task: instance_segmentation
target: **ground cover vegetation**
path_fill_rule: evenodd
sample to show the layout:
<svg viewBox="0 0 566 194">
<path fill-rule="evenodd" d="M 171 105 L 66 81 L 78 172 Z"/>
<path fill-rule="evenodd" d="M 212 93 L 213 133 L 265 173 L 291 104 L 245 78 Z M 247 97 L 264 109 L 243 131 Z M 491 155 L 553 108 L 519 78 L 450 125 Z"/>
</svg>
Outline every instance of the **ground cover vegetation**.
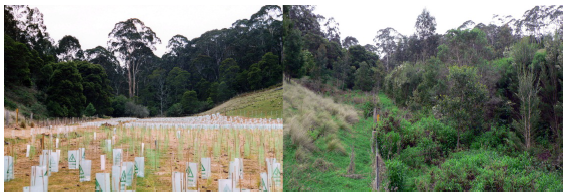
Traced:
<svg viewBox="0 0 566 194">
<path fill-rule="evenodd" d="M 283 6 L 283 60 L 285 79 L 284 87 L 303 87 L 310 91 L 295 91 L 296 94 L 284 94 L 284 106 L 286 123 L 284 136 L 286 173 L 285 191 L 367 191 L 371 190 L 392 191 L 562 191 L 563 179 L 562 103 L 563 41 L 562 6 L 536 6 L 526 11 L 521 18 L 494 15 L 491 24 L 476 23 L 470 20 L 445 32 L 437 32 L 434 14 L 425 9 L 415 20 L 415 34 L 404 35 L 391 28 L 379 29 L 372 45 L 359 45 L 355 37 L 340 38 L 339 22 L 315 13 L 315 6 Z M 353 107 L 359 118 L 350 122 L 344 122 L 335 110 L 316 109 L 311 119 L 288 123 L 297 114 L 303 116 L 325 98 L 340 106 Z M 313 95 L 320 99 L 295 106 L 292 96 Z M 376 167 L 380 170 L 379 187 L 375 187 Z M 337 142 L 344 148 L 329 146 Z M 298 176 L 294 174 L 307 172 L 306 176 Z M 379 154 L 375 157 L 375 146 Z"/>
</svg>

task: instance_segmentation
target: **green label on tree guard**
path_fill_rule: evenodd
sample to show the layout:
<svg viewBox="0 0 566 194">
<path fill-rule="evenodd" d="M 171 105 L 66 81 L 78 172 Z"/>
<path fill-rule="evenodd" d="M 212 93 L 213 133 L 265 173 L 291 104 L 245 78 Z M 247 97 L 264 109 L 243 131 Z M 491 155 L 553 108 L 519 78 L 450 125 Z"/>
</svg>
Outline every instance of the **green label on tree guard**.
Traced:
<svg viewBox="0 0 566 194">
<path fill-rule="evenodd" d="M 194 175 L 190 167 L 188 168 L 187 169 L 188 177 L 190 178 L 194 178 Z"/>
<path fill-rule="evenodd" d="M 224 187 L 223 192 L 231 192 L 230 187 L 228 185 L 224 185 L 226 186 Z"/>
<path fill-rule="evenodd" d="M 72 153 L 69 159 L 69 162 L 76 162 L 76 160 L 73 154 Z"/>
<path fill-rule="evenodd" d="M 261 184 L 260 189 L 261 187 L 262 192 L 268 192 L 267 189 L 267 184 L 266 186 L 265 182 L 263 178 L 261 180 Z"/>
<path fill-rule="evenodd" d="M 103 192 L 101 187 L 100 186 L 99 182 L 97 181 L 99 180 L 95 180 L 95 192 Z"/>
<path fill-rule="evenodd" d="M 201 171 L 203 172 L 207 171 L 206 170 L 202 163 L 201 164 Z"/>
<path fill-rule="evenodd" d="M 138 173 L 137 161 L 134 166 L 135 173 Z"/>
<path fill-rule="evenodd" d="M 79 167 L 80 179 L 84 179 L 85 178 L 83 168 L 82 170 L 82 165 L 79 165 Z"/>
<path fill-rule="evenodd" d="M 120 182 L 124 182 L 125 184 L 126 180 L 126 173 L 123 172 L 121 178 L 120 177 Z"/>
</svg>

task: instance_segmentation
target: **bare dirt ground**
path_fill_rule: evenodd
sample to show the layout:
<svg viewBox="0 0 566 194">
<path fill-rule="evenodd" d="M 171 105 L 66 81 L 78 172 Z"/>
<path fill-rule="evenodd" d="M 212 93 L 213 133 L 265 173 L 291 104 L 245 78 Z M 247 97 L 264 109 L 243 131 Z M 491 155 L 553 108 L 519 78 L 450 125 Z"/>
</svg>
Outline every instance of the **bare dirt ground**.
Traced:
<svg viewBox="0 0 566 194">
<path fill-rule="evenodd" d="M 49 186 L 48 191 L 61 192 L 94 192 L 96 173 L 111 173 L 112 167 L 111 152 L 106 154 L 105 171 L 101 170 L 100 155 L 104 154 L 102 144 L 106 139 L 112 139 L 112 128 L 116 127 L 117 131 L 115 136 L 117 144 L 112 145 L 112 149 L 123 148 L 123 161 L 133 162 L 135 157 L 140 157 L 141 143 L 145 143 L 145 178 L 136 178 L 132 188 L 138 191 L 155 191 L 168 192 L 172 191 L 172 181 L 171 176 L 172 172 L 183 172 L 185 168 L 185 162 L 194 162 L 195 149 L 193 139 L 196 133 L 185 130 L 180 140 L 176 136 L 176 130 L 172 129 L 166 130 L 148 130 L 144 133 L 140 133 L 142 129 L 125 129 L 120 126 L 110 126 L 109 128 L 81 127 L 75 131 L 79 137 L 60 135 L 59 149 L 61 153 L 59 165 L 59 172 L 53 172 L 49 179 Z M 201 179 L 199 172 L 198 189 L 202 192 L 210 191 L 214 192 L 218 190 L 218 179 L 224 179 L 228 178 L 229 164 L 231 159 L 230 146 L 234 150 L 238 150 L 244 161 L 244 179 L 240 182 L 241 188 L 246 188 L 258 192 L 260 172 L 267 172 L 265 160 L 260 163 L 258 153 L 260 145 L 259 140 L 263 138 L 265 154 L 265 158 L 275 157 L 278 162 L 282 162 L 282 142 L 276 143 L 276 141 L 282 141 L 283 131 L 279 130 L 270 131 L 262 130 L 247 130 L 254 138 L 246 139 L 243 130 L 239 130 L 240 145 L 238 149 L 234 149 L 235 139 L 230 137 L 225 130 L 219 157 L 215 157 L 213 153 L 214 143 L 218 140 L 219 130 L 203 130 L 199 136 L 201 140 L 199 143 L 206 146 L 205 156 L 210 156 L 212 177 L 208 180 Z M 31 166 L 39 165 L 39 156 L 41 152 L 41 139 L 45 138 L 44 148 L 55 151 L 55 133 L 51 145 L 49 140 L 50 131 L 36 135 L 34 143 L 30 133 L 31 129 L 19 130 L 5 126 L 4 133 L 4 156 L 16 156 L 14 168 L 15 179 L 4 183 L 4 192 L 22 192 L 24 186 L 30 186 Z M 68 169 L 67 156 L 67 150 L 78 150 L 79 147 L 86 147 L 86 160 L 92 160 L 91 181 L 87 182 L 79 182 L 79 173 L 77 169 Z M 160 146 L 166 146 L 165 139 L 169 139 L 168 147 L 160 149 L 159 164 L 156 169 L 148 156 L 149 150 L 155 149 L 155 141 L 158 140 Z M 37 148 L 33 157 L 26 158 L 26 147 L 28 143 Z M 251 148 L 249 157 L 244 157 L 244 141 L 251 141 Z M 178 144 L 182 142 L 182 156 L 179 156 Z M 94 131 L 97 135 L 96 140 L 92 140 Z M 274 191 L 282 191 L 281 187 Z M 90 139 L 89 144 L 84 143 Z M 14 130 L 14 138 L 11 137 Z M 134 148 L 129 147 L 134 144 Z"/>
</svg>

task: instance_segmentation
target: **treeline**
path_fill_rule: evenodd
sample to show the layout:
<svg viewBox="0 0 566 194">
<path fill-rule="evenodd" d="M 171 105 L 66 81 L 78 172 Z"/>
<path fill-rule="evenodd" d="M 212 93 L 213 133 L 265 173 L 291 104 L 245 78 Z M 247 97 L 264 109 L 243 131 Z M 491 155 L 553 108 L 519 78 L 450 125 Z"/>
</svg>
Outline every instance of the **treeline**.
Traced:
<svg viewBox="0 0 566 194">
<path fill-rule="evenodd" d="M 161 43 L 161 38 L 139 19 L 133 18 L 116 23 L 113 30 L 108 35 L 109 45 L 83 50 L 78 39 L 69 34 L 56 42 L 50 38 L 43 21 L 43 14 L 36 8 L 25 6 L 4 6 L 5 58 L 5 82 L 7 91 L 17 90 L 21 87 L 28 87 L 37 90 L 35 96 L 40 103 L 24 104 L 39 112 L 46 112 L 50 116 L 60 117 L 89 115 L 130 116 L 154 116 L 159 115 L 178 116 L 196 113 L 205 110 L 238 94 L 268 87 L 280 83 L 282 79 L 281 52 L 282 43 L 281 39 L 281 8 L 277 6 L 264 6 L 248 19 L 237 20 L 230 28 L 209 31 L 191 40 L 181 35 L 176 35 L 168 41 L 167 52 L 161 57 L 154 55 L 155 45 Z M 8 108 L 15 108 L 15 102 L 6 102 Z"/>
<path fill-rule="evenodd" d="M 350 89 L 375 92 L 379 91 L 384 92 L 394 100 L 397 105 L 411 110 L 415 116 L 431 114 L 457 130 L 456 147 L 470 146 L 474 138 L 492 129 L 492 126 L 506 126 L 521 139 L 521 149 L 529 150 L 535 144 L 561 151 L 562 141 L 562 87 L 563 39 L 562 6 L 537 6 L 525 12 L 522 18 L 495 15 L 491 24 L 476 23 L 470 20 L 442 34 L 436 32 L 436 18 L 425 9 L 417 18 L 414 25 L 415 33 L 409 36 L 401 34 L 392 28 L 381 29 L 376 34 L 373 45 L 360 45 L 355 37 L 340 38 L 339 24 L 332 18 L 328 19 L 314 12 L 315 6 L 284 6 L 284 32 L 283 61 L 286 76 L 295 77 L 309 76 L 312 80 L 335 85 L 341 89 Z"/>
</svg>

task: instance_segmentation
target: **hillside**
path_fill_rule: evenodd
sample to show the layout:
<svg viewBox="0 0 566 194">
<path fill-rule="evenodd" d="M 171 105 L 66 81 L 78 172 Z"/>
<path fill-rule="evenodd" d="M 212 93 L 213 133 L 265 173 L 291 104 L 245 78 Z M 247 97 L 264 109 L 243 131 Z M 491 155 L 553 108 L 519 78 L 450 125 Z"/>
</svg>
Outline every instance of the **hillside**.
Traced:
<svg viewBox="0 0 566 194">
<path fill-rule="evenodd" d="M 229 116 L 241 116 L 257 118 L 281 118 L 282 112 L 282 99 L 283 89 L 280 84 L 267 89 L 245 93 L 234 97 L 227 101 L 207 111 L 200 113 L 201 114 L 207 114 L 220 113 L 225 114 Z"/>
<path fill-rule="evenodd" d="M 284 150 L 284 162 L 286 166 L 284 177 L 289 177 L 284 183 L 286 192 L 293 191 L 371 191 L 373 182 L 375 178 L 374 171 L 375 161 L 370 149 L 372 128 L 374 124 L 371 118 L 367 119 L 360 118 L 361 112 L 353 106 L 341 103 L 340 100 L 322 96 L 293 81 L 284 84 L 284 109 L 285 113 Z"/>
</svg>

